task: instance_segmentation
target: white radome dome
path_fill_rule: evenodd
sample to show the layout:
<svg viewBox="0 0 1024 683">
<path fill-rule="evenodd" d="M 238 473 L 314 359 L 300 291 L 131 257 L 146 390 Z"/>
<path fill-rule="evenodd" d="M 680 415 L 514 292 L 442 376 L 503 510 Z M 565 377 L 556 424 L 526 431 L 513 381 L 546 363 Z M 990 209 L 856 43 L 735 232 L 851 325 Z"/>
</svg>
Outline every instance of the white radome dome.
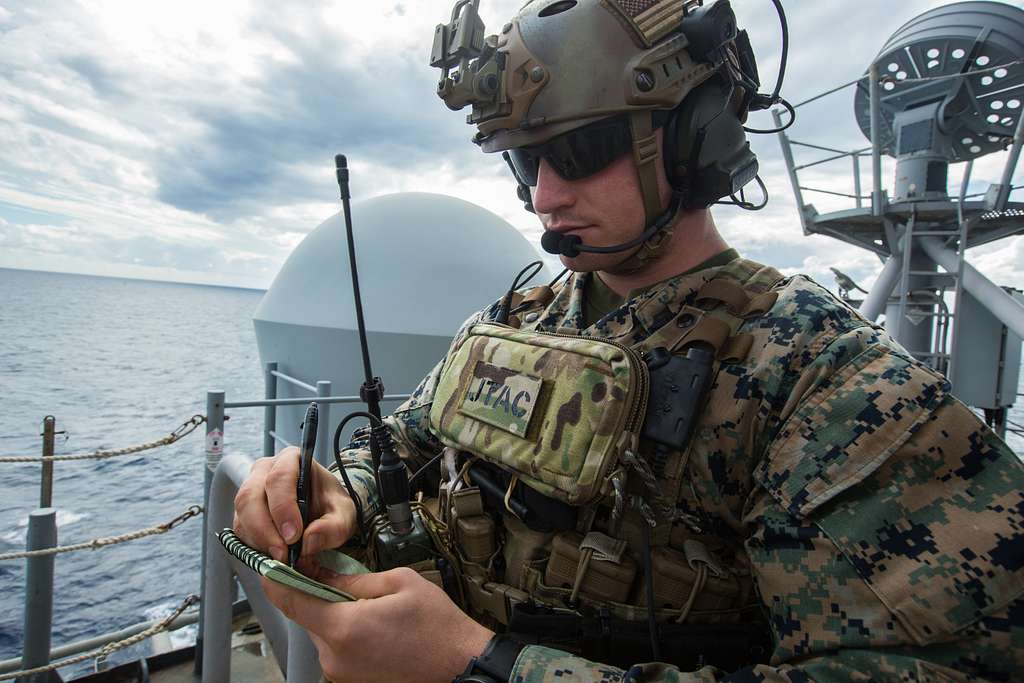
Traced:
<svg viewBox="0 0 1024 683">
<path fill-rule="evenodd" d="M 373 372 L 383 378 L 388 394 L 408 393 L 444 354 L 453 334 L 468 316 L 501 297 L 524 265 L 542 258 L 537 251 L 509 222 L 476 205 L 450 196 L 422 193 L 400 193 L 354 202 L 351 209 L 359 280 Z M 280 371 L 311 384 L 321 379 L 331 381 L 333 395 L 356 395 L 363 379 L 343 214 L 339 212 L 314 229 L 291 253 L 255 312 L 254 321 L 262 364 L 277 362 Z M 278 433 L 293 443 L 298 437 L 299 408 L 278 408 Z M 300 397 L 308 394 L 279 380 L 278 397 Z M 334 406 L 331 415 L 332 431 L 340 417 L 359 406 Z M 533 282 L 548 282 L 554 275 L 546 266 Z M 385 413 L 397 406 L 385 403 Z"/>
</svg>

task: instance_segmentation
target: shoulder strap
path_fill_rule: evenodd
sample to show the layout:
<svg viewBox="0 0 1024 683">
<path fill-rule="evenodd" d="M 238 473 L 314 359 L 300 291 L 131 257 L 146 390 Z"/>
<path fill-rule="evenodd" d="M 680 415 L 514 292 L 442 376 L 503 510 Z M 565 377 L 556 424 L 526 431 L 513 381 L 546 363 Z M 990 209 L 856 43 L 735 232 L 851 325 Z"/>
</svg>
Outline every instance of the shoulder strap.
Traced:
<svg viewBox="0 0 1024 683">
<path fill-rule="evenodd" d="M 776 269 L 745 259 L 737 258 L 720 268 L 713 278 L 701 287 L 695 300 L 696 306 L 685 306 L 666 324 L 635 348 L 643 353 L 661 346 L 672 352 L 695 342 L 703 342 L 713 347 L 719 362 L 736 363 L 745 359 L 754 342 L 750 335 L 735 333 L 745 320 L 763 315 L 771 309 L 779 295 L 771 289 L 785 277 Z"/>
</svg>

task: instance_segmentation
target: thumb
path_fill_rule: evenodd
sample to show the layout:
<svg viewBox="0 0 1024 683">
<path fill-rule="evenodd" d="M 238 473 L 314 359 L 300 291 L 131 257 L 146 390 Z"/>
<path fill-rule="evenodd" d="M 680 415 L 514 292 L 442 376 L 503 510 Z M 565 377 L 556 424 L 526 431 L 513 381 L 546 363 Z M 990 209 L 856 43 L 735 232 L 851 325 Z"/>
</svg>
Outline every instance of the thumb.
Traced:
<svg viewBox="0 0 1024 683">
<path fill-rule="evenodd" d="M 320 580 L 325 583 L 348 593 L 358 599 L 369 599 L 378 598 L 397 593 L 407 588 L 415 582 L 424 580 L 412 569 L 404 567 L 381 572 L 377 572 L 354 574 L 338 574 L 329 570 L 325 570 L 321 573 Z"/>
</svg>

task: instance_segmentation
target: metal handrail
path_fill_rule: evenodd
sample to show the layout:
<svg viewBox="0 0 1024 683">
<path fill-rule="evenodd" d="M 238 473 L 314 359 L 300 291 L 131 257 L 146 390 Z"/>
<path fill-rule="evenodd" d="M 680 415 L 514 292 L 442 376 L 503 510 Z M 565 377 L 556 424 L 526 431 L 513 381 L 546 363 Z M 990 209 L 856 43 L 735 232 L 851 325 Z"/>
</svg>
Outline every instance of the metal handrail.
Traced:
<svg viewBox="0 0 1024 683">
<path fill-rule="evenodd" d="M 224 408 L 270 407 L 294 405 L 305 405 L 311 402 L 309 398 L 288 398 L 284 399 L 269 399 L 233 402 L 225 402 Z M 332 404 L 359 403 L 364 402 L 360 396 L 319 396 L 315 399 L 317 403 Z M 382 397 L 381 401 L 403 401 L 409 398 L 410 394 L 391 394 Z"/>
<path fill-rule="evenodd" d="M 315 648 L 305 630 L 289 620 L 268 601 L 261 588 L 258 574 L 244 568 L 236 573 L 228 553 L 219 551 L 207 554 L 204 564 L 203 607 L 201 619 L 202 642 L 197 641 L 197 657 L 201 657 L 202 681 L 209 683 L 230 680 L 231 624 L 232 620 L 231 597 L 234 577 L 241 583 L 278 663 L 289 682 L 316 683 L 321 675 Z M 231 525 L 233 517 L 233 501 L 238 489 L 248 476 L 255 460 L 241 453 L 232 453 L 217 461 L 212 477 L 203 538 L 204 543 L 211 539 L 218 544 L 213 534 L 223 528 Z"/>
<path fill-rule="evenodd" d="M 277 370 L 272 370 L 271 373 L 274 377 L 281 379 L 289 383 L 299 387 L 307 391 L 312 394 L 316 394 L 317 390 L 315 386 L 311 385 Z"/>
<path fill-rule="evenodd" d="M 826 96 L 842 90 L 858 83 L 865 76 L 861 76 L 856 79 L 847 83 L 835 87 L 820 94 L 811 97 L 798 103 L 793 105 L 794 109 L 798 108 L 822 98 Z"/>
<path fill-rule="evenodd" d="M 838 192 L 804 186 L 800 186 L 800 190 L 839 196 L 854 199 L 865 199 L 869 198 L 869 195 L 858 195 Z"/>
<path fill-rule="evenodd" d="M 139 623 L 119 630 L 110 632 L 57 647 L 50 651 L 50 661 L 56 660 L 92 650 L 140 633 L 156 625 L 160 620 L 156 619 L 151 621 Z M 197 622 L 199 618 L 199 610 L 195 609 L 186 612 L 177 617 L 169 626 L 167 630 L 171 631 L 179 629 Z M 21 657 L 17 657 L 0 661 L 0 674 L 16 671 L 22 663 Z"/>
</svg>

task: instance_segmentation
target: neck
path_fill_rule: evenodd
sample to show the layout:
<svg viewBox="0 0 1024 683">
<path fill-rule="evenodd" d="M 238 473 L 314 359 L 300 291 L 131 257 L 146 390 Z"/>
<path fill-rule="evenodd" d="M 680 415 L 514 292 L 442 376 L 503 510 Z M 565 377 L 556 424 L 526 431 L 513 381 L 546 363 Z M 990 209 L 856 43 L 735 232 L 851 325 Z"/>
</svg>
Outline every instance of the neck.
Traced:
<svg viewBox="0 0 1024 683">
<path fill-rule="evenodd" d="M 621 296 L 625 296 L 631 291 L 651 285 L 691 269 L 727 249 L 728 245 L 720 235 L 709 209 L 681 213 L 678 217 L 668 244 L 664 246 L 661 254 L 638 270 L 630 272 L 600 271 L 599 275 L 607 286 Z"/>
</svg>

